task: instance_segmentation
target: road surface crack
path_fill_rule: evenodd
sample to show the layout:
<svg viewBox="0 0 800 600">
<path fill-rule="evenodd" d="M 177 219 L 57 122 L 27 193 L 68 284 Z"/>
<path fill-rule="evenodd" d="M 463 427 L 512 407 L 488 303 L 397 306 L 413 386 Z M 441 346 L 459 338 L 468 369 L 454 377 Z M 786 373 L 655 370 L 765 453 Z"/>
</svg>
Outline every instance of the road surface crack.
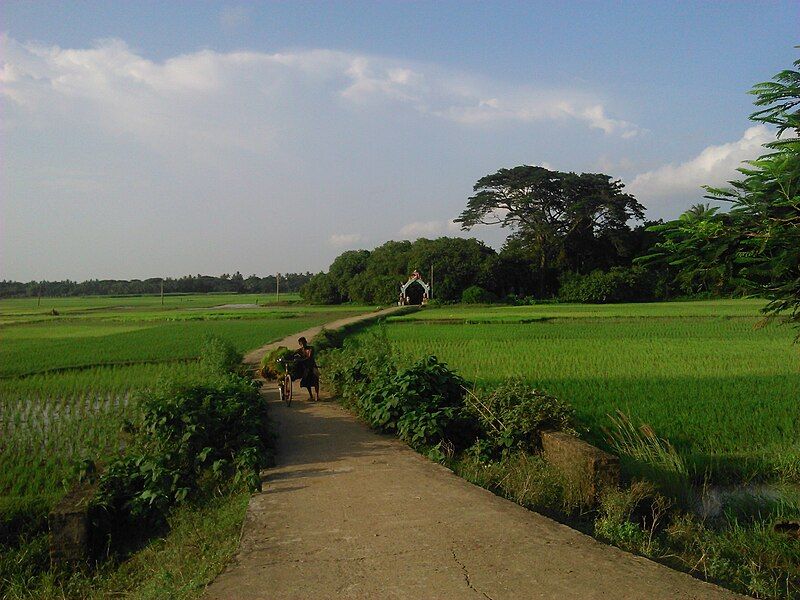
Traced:
<svg viewBox="0 0 800 600">
<path fill-rule="evenodd" d="M 471 580 L 469 573 L 465 565 L 458 558 L 455 549 L 451 549 L 452 556 L 454 560 L 461 570 L 465 580 L 466 584 L 470 589 L 476 593 L 481 595 L 488 600 L 493 600 L 489 595 L 473 586 Z"/>
</svg>

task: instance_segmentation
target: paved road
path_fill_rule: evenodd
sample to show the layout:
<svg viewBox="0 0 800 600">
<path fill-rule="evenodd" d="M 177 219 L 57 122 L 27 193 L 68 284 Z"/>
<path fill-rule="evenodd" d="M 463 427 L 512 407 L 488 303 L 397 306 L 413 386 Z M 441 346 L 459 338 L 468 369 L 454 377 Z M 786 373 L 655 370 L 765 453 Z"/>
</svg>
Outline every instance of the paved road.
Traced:
<svg viewBox="0 0 800 600">
<path fill-rule="evenodd" d="M 336 404 L 297 402 L 288 408 L 279 403 L 273 390 L 265 391 L 279 429 L 278 466 L 265 472 L 264 491 L 252 496 L 245 520 L 240 550 L 233 561 L 206 591 L 207 600 L 346 598 L 407 599 L 478 599 L 547 598 L 570 599 L 732 599 L 738 596 L 642 558 L 622 552 L 470 484 L 439 465 L 426 460 L 395 439 L 372 432 Z"/>
</svg>

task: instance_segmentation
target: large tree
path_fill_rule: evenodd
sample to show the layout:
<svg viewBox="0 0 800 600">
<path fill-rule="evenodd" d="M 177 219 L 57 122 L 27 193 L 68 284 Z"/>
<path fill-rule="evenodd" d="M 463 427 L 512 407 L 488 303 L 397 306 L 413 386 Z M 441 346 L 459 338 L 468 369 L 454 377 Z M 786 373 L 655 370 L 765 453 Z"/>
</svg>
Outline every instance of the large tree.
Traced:
<svg viewBox="0 0 800 600">
<path fill-rule="evenodd" d="M 474 238 L 467 239 L 450 237 L 441 237 L 435 240 L 420 238 L 413 243 L 408 259 L 407 271 L 419 270 L 425 280 L 429 279 L 431 265 L 434 271 L 433 293 L 435 298 L 442 301 L 458 301 L 466 288 L 475 285 L 486 287 L 484 266 L 488 258 L 496 254 L 494 250 Z"/>
<path fill-rule="evenodd" d="M 549 170 L 543 167 L 523 165 L 509 169 L 503 169 L 479 179 L 474 188 L 475 194 L 469 198 L 467 206 L 457 220 L 465 231 L 479 224 L 507 227 L 512 230 L 512 237 L 520 241 L 536 259 L 541 277 L 554 268 L 585 272 L 597 267 L 594 262 L 601 247 L 609 244 L 598 245 L 598 240 L 606 240 L 616 252 L 629 230 L 628 221 L 644 219 L 644 209 L 633 196 L 624 192 L 622 182 L 604 174 L 562 172 Z"/>
<path fill-rule="evenodd" d="M 751 293 L 761 295 L 771 300 L 765 310 L 769 315 L 787 311 L 793 321 L 800 322 L 800 59 L 794 62 L 795 69 L 779 72 L 772 81 L 756 84 L 750 92 L 756 96 L 755 104 L 761 108 L 750 116 L 752 120 L 777 127 L 776 140 L 766 145 L 767 152 L 756 160 L 748 161 L 739 171 L 743 177 L 730 183 L 728 188 L 706 188 L 710 200 L 731 202 L 731 210 L 727 213 L 694 207 L 680 218 L 659 228 L 667 239 L 657 247 L 659 252 L 653 258 L 667 261 L 680 269 L 680 276 L 685 280 L 700 276 L 724 279 Z"/>
</svg>

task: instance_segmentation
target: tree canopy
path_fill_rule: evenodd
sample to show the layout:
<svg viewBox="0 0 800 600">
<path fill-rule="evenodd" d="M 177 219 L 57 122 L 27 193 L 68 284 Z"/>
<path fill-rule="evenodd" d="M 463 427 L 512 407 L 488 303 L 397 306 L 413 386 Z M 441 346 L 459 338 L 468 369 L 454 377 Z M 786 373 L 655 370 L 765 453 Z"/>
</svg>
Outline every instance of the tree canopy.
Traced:
<svg viewBox="0 0 800 600">
<path fill-rule="evenodd" d="M 475 194 L 468 199 L 467 207 L 456 220 L 466 231 L 479 224 L 509 227 L 512 231 L 508 241 L 516 245 L 517 252 L 524 250 L 535 260 L 540 272 L 541 293 L 545 293 L 544 284 L 548 269 L 569 270 L 581 273 L 615 265 L 614 255 L 626 255 L 630 229 L 627 222 L 644 219 L 644 207 L 631 195 L 624 192 L 622 182 L 604 174 L 561 172 L 538 166 L 523 165 L 499 170 L 478 180 L 474 187 Z"/>
<path fill-rule="evenodd" d="M 753 121 L 774 125 L 777 129 L 776 140 L 766 145 L 767 152 L 756 160 L 746 162 L 739 170 L 743 178 L 731 182 L 728 188 L 706 187 L 708 200 L 731 203 L 730 212 L 720 212 L 706 206 L 704 211 L 694 206 L 677 220 L 655 228 L 666 239 L 656 246 L 656 252 L 644 258 L 645 262 L 662 261 L 678 268 L 684 282 L 715 281 L 718 285 L 727 282 L 749 293 L 766 297 L 770 302 L 765 310 L 769 315 L 788 311 L 792 320 L 800 323 L 800 138 L 800 60 L 795 60 L 793 70 L 780 71 L 771 81 L 756 84 L 750 92 L 756 96 L 755 105 L 763 108 L 750 115 Z"/>
</svg>

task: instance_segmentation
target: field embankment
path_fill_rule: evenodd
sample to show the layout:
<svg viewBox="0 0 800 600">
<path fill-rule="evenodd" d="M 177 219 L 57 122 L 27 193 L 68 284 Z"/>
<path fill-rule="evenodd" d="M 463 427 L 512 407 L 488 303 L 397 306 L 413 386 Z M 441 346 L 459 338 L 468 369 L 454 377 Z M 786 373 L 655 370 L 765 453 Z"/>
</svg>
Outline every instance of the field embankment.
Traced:
<svg viewBox="0 0 800 600">
<path fill-rule="evenodd" d="M 93 584 L 83 580 L 73 583 L 46 583 L 46 546 L 40 533 L 44 516 L 76 478 L 88 459 L 101 465 L 115 458 L 128 442 L 122 431 L 139 418 L 137 397 L 166 381 L 202 384 L 208 380 L 207 368 L 198 357 L 209 334 L 227 340 L 240 352 L 283 337 L 290 333 L 364 311 L 361 307 L 312 307 L 293 304 L 267 305 L 249 309 L 214 308 L 243 298 L 235 295 L 166 297 L 163 307 L 158 297 L 42 299 L 40 307 L 35 299 L 0 301 L 0 521 L 14 520 L 12 530 L 25 529 L 23 537 L 3 538 L 5 558 L 0 566 L 8 597 L 24 596 L 34 592 L 84 596 L 91 590 L 129 588 L 148 585 L 143 570 L 153 568 L 147 560 L 166 560 L 162 575 L 185 568 L 164 559 L 163 552 L 186 559 L 185 573 L 219 568 L 219 562 L 204 563 L 198 556 L 193 561 L 172 537 L 126 563 L 119 569 L 101 569 L 100 579 Z M 205 525 L 196 534 L 209 544 L 219 537 L 229 514 L 242 514 L 242 502 L 231 497 L 229 501 L 215 500 L 221 526 Z M 198 525 L 193 512 L 213 509 L 181 508 L 168 518 L 177 536 L 188 535 Z M 237 535 L 236 525 L 224 535 Z M 217 547 L 209 547 L 210 556 L 218 552 Z M 27 572 L 22 565 L 38 565 Z M 31 577 L 27 584 L 18 577 Z"/>
<path fill-rule="evenodd" d="M 711 302 L 627 306 L 443 307 L 388 319 L 384 324 L 352 336 L 341 349 L 325 355 L 323 373 L 346 405 L 373 427 L 396 435 L 434 460 L 443 462 L 462 476 L 524 506 L 552 516 L 612 544 L 760 598 L 800 598 L 800 548 L 793 536 L 800 510 L 795 392 L 800 382 L 792 330 L 774 323 L 762 328 L 756 302 Z M 606 488 L 594 501 L 576 492 L 570 478 L 545 460 L 537 447 L 538 432 L 553 429 L 572 431 L 620 455 L 623 469 L 622 486 Z"/>
</svg>

